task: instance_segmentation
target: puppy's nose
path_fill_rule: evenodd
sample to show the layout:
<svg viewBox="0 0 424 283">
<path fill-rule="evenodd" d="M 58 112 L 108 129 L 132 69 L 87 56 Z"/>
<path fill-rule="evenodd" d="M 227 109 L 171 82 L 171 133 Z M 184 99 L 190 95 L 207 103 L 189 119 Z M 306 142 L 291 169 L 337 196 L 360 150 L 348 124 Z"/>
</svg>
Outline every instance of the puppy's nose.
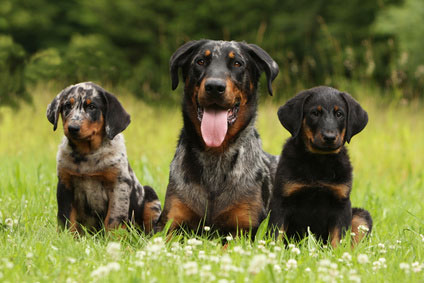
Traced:
<svg viewBox="0 0 424 283">
<path fill-rule="evenodd" d="M 80 130 L 80 126 L 76 125 L 68 125 L 68 131 L 71 135 L 75 135 L 78 134 L 79 130 Z"/>
<path fill-rule="evenodd" d="M 225 93 L 226 85 L 226 81 L 222 79 L 207 79 L 207 81 L 205 83 L 205 90 L 207 94 L 212 95 L 221 95 Z"/>
<path fill-rule="evenodd" d="M 333 143 L 336 139 L 337 136 L 336 133 L 332 132 L 324 132 L 322 135 L 325 142 L 328 143 Z"/>
</svg>

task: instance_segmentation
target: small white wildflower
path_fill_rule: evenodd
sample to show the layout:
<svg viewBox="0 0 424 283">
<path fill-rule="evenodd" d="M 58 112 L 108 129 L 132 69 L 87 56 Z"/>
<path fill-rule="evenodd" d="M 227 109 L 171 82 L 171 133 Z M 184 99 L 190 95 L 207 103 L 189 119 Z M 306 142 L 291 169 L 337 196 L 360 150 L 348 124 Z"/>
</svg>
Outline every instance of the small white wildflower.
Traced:
<svg viewBox="0 0 424 283">
<path fill-rule="evenodd" d="M 422 242 L 424 242 L 424 235 L 420 234 Z"/>
<path fill-rule="evenodd" d="M 162 244 L 164 242 L 162 238 L 160 237 L 155 238 L 153 239 L 153 243 L 158 244 Z"/>
<path fill-rule="evenodd" d="M 14 223 L 13 219 L 9 218 L 6 218 L 5 220 L 5 224 L 11 228 L 12 226 L 13 228 Z"/>
<path fill-rule="evenodd" d="M 416 273 L 420 272 L 422 270 L 423 266 L 418 262 L 414 262 L 411 264 L 412 270 L 415 274 Z"/>
<path fill-rule="evenodd" d="M 290 259 L 286 262 L 286 266 L 287 270 L 292 270 L 297 268 L 297 261 L 294 259 Z"/>
<path fill-rule="evenodd" d="M 30 259 L 33 258 L 33 253 L 32 252 L 28 252 L 26 255 L 26 258 Z"/>
<path fill-rule="evenodd" d="M 410 268 L 410 265 L 407 263 L 402 262 L 402 263 L 399 264 L 400 269 L 401 269 L 408 273 Z"/>
<path fill-rule="evenodd" d="M 85 250 L 86 255 L 90 255 L 91 251 L 89 247 L 88 246 Z"/>
<path fill-rule="evenodd" d="M 205 230 L 206 232 L 210 231 L 211 228 L 208 226 L 204 226 L 203 230 L 204 228 L 204 232 Z"/>
<path fill-rule="evenodd" d="M 282 250 L 281 247 L 277 246 L 274 247 L 274 252 L 280 252 Z"/>
<path fill-rule="evenodd" d="M 347 262 L 350 262 L 352 260 L 352 256 L 347 252 L 344 252 L 342 256 L 342 259 Z"/>
<path fill-rule="evenodd" d="M 139 259 L 144 259 L 146 255 L 146 252 L 144 251 L 137 251 L 136 253 L 136 257 Z"/>
<path fill-rule="evenodd" d="M 281 266 L 277 264 L 274 264 L 273 266 L 273 270 L 278 273 L 281 273 Z"/>
<path fill-rule="evenodd" d="M 228 235 L 228 237 L 227 235 L 225 239 L 228 241 L 229 241 L 233 240 L 233 236 L 232 235 Z"/>
<path fill-rule="evenodd" d="M 106 248 L 106 252 L 113 258 L 119 258 L 121 254 L 121 244 L 118 242 L 109 242 Z"/>
<path fill-rule="evenodd" d="M 381 268 L 381 262 L 379 261 L 374 261 L 373 264 L 373 270 L 375 271 Z"/>
<path fill-rule="evenodd" d="M 294 244 L 290 244 L 289 243 L 288 248 L 291 249 L 295 248 L 295 245 Z"/>
<path fill-rule="evenodd" d="M 144 267 L 145 265 L 146 264 L 142 261 L 136 261 L 135 264 L 135 266 L 140 267 Z"/>
<path fill-rule="evenodd" d="M 382 243 L 378 243 L 378 247 L 381 249 L 384 249 L 385 247 L 386 246 Z"/>
<path fill-rule="evenodd" d="M 120 270 L 120 264 L 116 262 L 111 262 L 107 264 L 107 268 L 111 271 L 116 271 Z"/>
<path fill-rule="evenodd" d="M 197 274 L 198 270 L 198 267 L 197 262 L 193 261 L 192 261 L 185 263 L 183 266 L 186 275 L 192 275 Z"/>
<path fill-rule="evenodd" d="M 352 237 L 356 236 L 356 233 L 352 232 L 351 231 L 351 235 Z"/>
<path fill-rule="evenodd" d="M 258 243 L 262 245 L 265 245 L 266 243 L 267 242 L 263 240 L 259 240 Z"/>
<path fill-rule="evenodd" d="M 307 267 L 307 269 L 306 267 L 304 271 L 308 273 L 311 272 L 311 268 Z"/>
<path fill-rule="evenodd" d="M 364 225 L 359 225 L 358 227 L 358 231 L 363 232 L 361 233 L 365 233 L 369 231 L 369 228 Z"/>
<path fill-rule="evenodd" d="M 66 259 L 70 262 L 68 263 L 74 264 L 76 261 L 76 259 L 71 257 L 69 257 Z"/>
<path fill-rule="evenodd" d="M 363 264 L 365 264 L 369 262 L 369 259 L 367 255 L 365 254 L 359 254 L 357 258 L 358 263 Z"/>
<path fill-rule="evenodd" d="M 202 245 L 202 241 L 195 239 L 197 238 L 192 238 L 188 240 L 187 239 L 187 244 L 194 246 L 197 246 Z"/>
<path fill-rule="evenodd" d="M 258 274 L 266 265 L 266 256 L 262 254 L 258 255 L 255 255 L 250 262 L 248 269 L 248 272 L 252 274 Z"/>
<path fill-rule="evenodd" d="M 12 269 L 14 266 L 15 265 L 11 262 L 7 260 L 6 259 L 4 263 L 6 268 L 8 269 Z"/>
<path fill-rule="evenodd" d="M 268 244 L 271 246 L 275 246 L 276 245 L 275 241 L 272 241 Z"/>
<path fill-rule="evenodd" d="M 225 255 L 221 257 L 221 263 L 224 265 L 228 265 L 232 263 L 232 261 L 231 257 L 227 254 L 225 254 Z"/>
<path fill-rule="evenodd" d="M 244 251 L 243 247 L 239 246 L 235 246 L 232 251 L 239 254 L 243 254 L 244 252 Z"/>
<path fill-rule="evenodd" d="M 275 253 L 269 253 L 268 256 L 268 258 L 272 260 L 276 259 L 276 257 L 277 257 Z"/>
<path fill-rule="evenodd" d="M 294 255 L 299 255 L 300 253 L 300 249 L 295 247 L 291 249 L 291 253 L 296 254 Z"/>
<path fill-rule="evenodd" d="M 57 251 L 58 251 L 58 248 L 56 246 L 52 245 L 51 248 L 52 250 Z"/>
</svg>

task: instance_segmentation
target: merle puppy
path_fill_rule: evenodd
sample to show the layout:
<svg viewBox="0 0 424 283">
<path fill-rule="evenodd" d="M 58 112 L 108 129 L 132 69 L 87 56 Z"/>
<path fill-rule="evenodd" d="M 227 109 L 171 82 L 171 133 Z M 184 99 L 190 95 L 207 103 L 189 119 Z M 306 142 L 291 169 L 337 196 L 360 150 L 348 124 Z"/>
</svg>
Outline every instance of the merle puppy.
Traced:
<svg viewBox="0 0 424 283">
<path fill-rule="evenodd" d="M 82 226 L 92 233 L 104 227 L 107 230 L 124 227 L 130 222 L 136 224 L 146 232 L 151 231 L 160 214 L 160 203 L 156 194 L 151 187 L 141 185 L 135 175 L 128 162 L 123 135 L 121 133 L 130 124 L 130 117 L 115 96 L 94 83 L 87 82 L 69 86 L 61 91 L 47 107 L 47 118 L 54 126 L 55 131 L 61 116 L 65 136 L 57 154 L 57 165 L 58 181 L 57 190 L 58 212 L 57 216 L 60 227 L 65 227 L 75 232 L 83 232 Z"/>
<path fill-rule="evenodd" d="M 278 66 L 266 52 L 256 45 L 242 42 L 228 41 L 198 40 L 189 42 L 180 47 L 172 56 L 170 62 L 170 71 L 172 79 L 172 88 L 176 89 L 179 83 L 179 72 L 181 68 L 184 85 L 184 94 L 182 108 L 184 125 L 179 140 L 175 155 L 170 167 L 169 183 L 166 194 L 164 209 L 158 223 L 158 230 L 162 229 L 168 220 L 172 220 L 171 231 L 181 226 L 196 230 L 202 225 L 207 225 L 223 233 L 231 233 L 235 236 L 239 229 L 247 231 L 251 228 L 255 229 L 265 217 L 277 162 L 277 158 L 263 151 L 260 138 L 255 128 L 255 122 L 258 98 L 257 94 L 258 82 L 262 71 L 266 74 L 269 93 L 272 94 L 271 83 L 278 73 Z"/>
<path fill-rule="evenodd" d="M 372 228 L 372 220 L 368 211 L 358 208 L 351 208 L 350 194 L 352 186 L 352 168 L 347 151 L 344 146 L 345 142 L 349 143 L 352 137 L 362 131 L 368 121 L 367 113 L 350 95 L 330 87 L 320 86 L 301 92 L 279 109 L 278 114 L 279 120 L 292 136 L 286 143 L 283 149 L 276 174 L 272 200 L 270 206 L 271 211 L 270 224 L 288 237 L 303 237 L 307 232 L 307 227 L 310 227 L 311 232 L 320 238 L 326 243 L 328 239 L 333 247 L 337 246 L 346 230 L 350 227 L 355 234 L 354 241 L 358 242 L 364 235 L 359 229 L 361 225 L 369 233 Z"/>
</svg>

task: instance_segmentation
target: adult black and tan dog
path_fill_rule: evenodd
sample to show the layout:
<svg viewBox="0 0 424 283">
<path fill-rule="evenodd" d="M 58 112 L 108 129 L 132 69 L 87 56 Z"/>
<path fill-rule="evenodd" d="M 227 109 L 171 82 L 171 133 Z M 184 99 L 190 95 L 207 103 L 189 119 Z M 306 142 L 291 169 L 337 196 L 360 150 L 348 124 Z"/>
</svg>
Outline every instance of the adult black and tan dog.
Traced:
<svg viewBox="0 0 424 283">
<path fill-rule="evenodd" d="M 173 90 L 177 87 L 179 82 L 178 71 L 182 68 L 182 77 L 185 84 L 182 109 L 184 126 L 181 132 L 175 155 L 170 167 L 170 175 L 166 195 L 164 209 L 158 224 L 158 230 L 162 229 L 168 220 L 172 220 L 171 230 L 183 225 L 188 228 L 194 230 L 205 224 L 223 233 L 231 233 L 235 235 L 239 229 L 247 230 L 256 228 L 265 217 L 278 158 L 263 151 L 260 138 L 254 126 L 257 108 L 257 90 L 259 77 L 263 71 L 267 76 L 268 91 L 272 94 L 271 83 L 278 74 L 278 66 L 270 56 L 258 46 L 241 42 L 227 41 L 197 40 L 189 42 L 180 47 L 170 58 L 170 69 Z"/>
<path fill-rule="evenodd" d="M 332 247 L 336 247 L 346 230 L 350 227 L 355 234 L 354 241 L 358 242 L 365 234 L 360 232 L 361 224 L 365 231 L 371 232 L 372 226 L 372 220 L 370 214 L 365 210 L 358 208 L 351 208 L 350 196 L 352 185 L 352 168 L 347 151 L 344 146 L 345 142 L 349 143 L 352 137 L 362 131 L 368 121 L 368 116 L 365 110 L 348 94 L 329 87 L 322 86 L 300 92 L 279 109 L 278 114 L 279 120 L 292 136 L 285 144 L 281 155 L 277 171 L 271 204 L 270 224 L 286 234 L 288 238 L 304 236 L 307 232 L 307 227 L 326 243 L 329 237 Z"/>
<path fill-rule="evenodd" d="M 130 121 L 130 116 L 124 109 L 116 97 L 94 83 L 88 82 L 69 86 L 61 91 L 47 107 L 47 117 L 56 130 L 59 118 L 61 115 L 65 136 L 57 154 L 58 187 L 57 185 L 58 217 L 59 226 L 68 228 L 72 231 L 82 232 L 81 225 L 85 226 L 88 231 L 97 231 L 103 227 L 108 230 L 131 223 L 138 224 L 146 233 L 151 231 L 160 214 L 160 203 L 156 194 L 152 188 L 140 185 L 128 162 L 122 131 L 126 129 Z"/>
</svg>

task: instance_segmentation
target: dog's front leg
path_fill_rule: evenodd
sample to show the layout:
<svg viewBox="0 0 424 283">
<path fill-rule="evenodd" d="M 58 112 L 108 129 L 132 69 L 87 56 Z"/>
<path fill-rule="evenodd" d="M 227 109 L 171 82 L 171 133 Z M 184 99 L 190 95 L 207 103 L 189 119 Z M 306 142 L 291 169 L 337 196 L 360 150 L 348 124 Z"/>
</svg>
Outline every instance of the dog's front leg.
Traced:
<svg viewBox="0 0 424 283">
<path fill-rule="evenodd" d="M 108 190 L 108 208 L 106 217 L 104 221 L 104 225 L 107 232 L 120 226 L 125 229 L 125 222 L 128 221 L 129 202 L 130 196 L 130 187 L 125 183 L 120 183 L 122 184 L 117 184 L 112 188 Z"/>
</svg>

